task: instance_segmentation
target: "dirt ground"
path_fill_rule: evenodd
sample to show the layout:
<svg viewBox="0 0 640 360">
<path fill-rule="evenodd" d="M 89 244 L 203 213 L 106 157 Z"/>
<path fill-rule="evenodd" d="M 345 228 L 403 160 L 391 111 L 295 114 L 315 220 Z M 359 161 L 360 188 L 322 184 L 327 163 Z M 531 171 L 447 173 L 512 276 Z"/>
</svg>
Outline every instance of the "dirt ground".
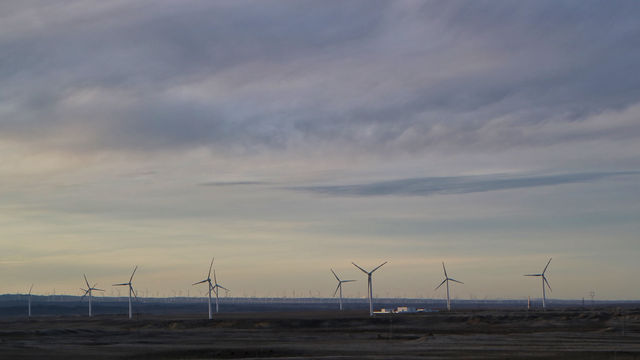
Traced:
<svg viewBox="0 0 640 360">
<path fill-rule="evenodd" d="M 0 320 L 0 359 L 72 359 L 81 357 L 91 359 L 347 359 L 509 359 L 513 358 L 548 359 L 640 359 L 640 309 L 563 310 L 543 312 L 507 311 L 474 311 L 376 316 L 371 319 L 362 311 L 324 311 L 220 314 L 210 321 L 197 316 L 164 316 L 138 315 L 134 320 L 108 315 L 89 319 L 85 317 L 44 317 L 31 319 Z"/>
</svg>

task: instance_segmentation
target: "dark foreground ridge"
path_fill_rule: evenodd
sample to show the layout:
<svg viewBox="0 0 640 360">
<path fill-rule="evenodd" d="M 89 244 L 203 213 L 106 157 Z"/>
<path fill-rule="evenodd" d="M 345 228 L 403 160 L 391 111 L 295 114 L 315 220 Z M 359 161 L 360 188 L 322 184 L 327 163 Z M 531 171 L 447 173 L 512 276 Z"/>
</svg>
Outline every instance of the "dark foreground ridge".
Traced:
<svg viewBox="0 0 640 360">
<path fill-rule="evenodd" d="M 71 359 L 75 358 L 108 359 L 374 359 L 501 359 L 518 358 L 541 359 L 640 359 L 640 309 L 601 308 L 597 309 L 565 309 L 542 312 L 505 310 L 485 310 L 413 314 L 380 315 L 369 319 L 367 311 L 355 310 L 342 312 L 332 311 L 242 312 L 217 314 L 214 320 L 203 319 L 203 314 L 172 316 L 141 314 L 131 321 L 103 314 L 92 319 L 76 316 L 0 320 L 0 353 L 3 359 Z"/>
</svg>

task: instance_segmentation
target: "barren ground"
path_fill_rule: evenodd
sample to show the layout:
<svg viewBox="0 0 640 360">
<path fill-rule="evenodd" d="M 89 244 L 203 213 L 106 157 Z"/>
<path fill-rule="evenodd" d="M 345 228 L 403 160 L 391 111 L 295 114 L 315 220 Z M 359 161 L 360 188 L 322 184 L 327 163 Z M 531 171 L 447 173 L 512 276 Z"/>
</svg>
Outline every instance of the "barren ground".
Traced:
<svg viewBox="0 0 640 360">
<path fill-rule="evenodd" d="M 70 359 L 82 357 L 92 359 L 118 358 L 129 359 L 211 359 L 215 358 L 324 359 L 426 359 L 461 358 L 468 359 L 547 358 L 578 359 L 640 359 L 640 309 L 563 310 L 543 312 L 507 311 L 494 310 L 381 316 L 371 319 L 363 311 L 323 311 L 219 314 L 212 321 L 189 315 L 171 316 L 140 315 L 132 321 L 113 315 L 94 317 L 43 317 L 30 320 L 20 319 L 0 319 L 0 359 Z"/>
</svg>

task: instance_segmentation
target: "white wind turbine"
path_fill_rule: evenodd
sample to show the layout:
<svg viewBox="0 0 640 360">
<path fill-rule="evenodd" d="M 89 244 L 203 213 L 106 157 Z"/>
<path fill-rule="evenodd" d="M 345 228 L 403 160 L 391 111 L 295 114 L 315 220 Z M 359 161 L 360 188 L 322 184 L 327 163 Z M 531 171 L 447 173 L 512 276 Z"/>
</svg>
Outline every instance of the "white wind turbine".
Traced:
<svg viewBox="0 0 640 360">
<path fill-rule="evenodd" d="M 333 270 L 331 268 L 331 271 L 335 277 L 337 279 L 338 283 L 337 287 L 333 295 L 335 297 L 338 291 L 339 291 L 339 300 L 340 310 L 343 310 L 343 299 L 342 284 L 344 283 L 357 281 L 355 280 L 341 280 Z"/>
<path fill-rule="evenodd" d="M 546 298 L 545 283 L 551 292 L 552 291 L 550 286 L 545 275 L 547 269 L 552 259 L 553 258 L 550 258 L 544 269 L 542 273 L 538 274 L 527 274 L 523 276 L 530 276 L 541 277 L 542 281 L 542 296 L 543 294 L 542 301 L 543 309 L 546 309 L 546 305 L 545 302 Z"/>
<path fill-rule="evenodd" d="M 462 282 L 449 277 L 448 276 L 445 266 L 444 262 L 442 263 L 444 272 L 445 278 L 434 290 L 434 291 L 441 287 L 442 285 L 446 283 L 447 297 L 447 310 L 451 312 L 450 296 L 449 285 L 449 281 L 458 282 L 456 283 L 465 284 Z"/>
<path fill-rule="evenodd" d="M 226 291 L 226 292 L 230 291 L 230 290 L 217 283 L 217 280 L 215 268 L 213 269 L 214 277 L 214 283 L 212 287 L 213 291 L 214 290 L 216 297 L 216 313 L 220 312 L 219 311 L 219 289 L 222 289 Z"/>
<path fill-rule="evenodd" d="M 131 299 L 132 293 L 136 299 L 137 301 L 137 296 L 134 289 L 132 285 L 132 280 L 137 269 L 137 266 L 135 266 L 134 270 L 130 278 L 129 282 L 125 283 L 114 284 L 113 286 L 128 286 L 129 288 L 129 295 L 128 299 L 129 311 L 129 319 L 132 319 L 132 297 Z"/>
<path fill-rule="evenodd" d="M 370 316 L 373 316 L 373 307 L 372 300 L 373 296 L 372 287 L 372 276 L 373 272 L 374 272 L 388 262 L 386 260 L 385 262 L 373 269 L 372 271 L 368 272 L 353 262 L 352 263 L 352 264 L 366 274 L 367 274 L 368 280 L 368 294 L 369 304 Z"/>
<path fill-rule="evenodd" d="M 31 309 L 31 299 L 33 284 L 32 284 L 29 290 L 28 295 L 28 318 L 31 318 L 32 314 Z"/>
<path fill-rule="evenodd" d="M 92 291 L 104 291 L 102 292 L 106 291 L 95 287 L 97 284 L 92 285 L 94 286 L 90 286 L 86 276 L 87 275 L 83 274 L 87 288 L 88 289 L 85 289 L 81 288 L 82 291 L 85 291 L 84 295 L 81 297 L 81 301 L 87 295 L 88 295 L 89 313 L 89 317 L 92 317 Z"/>
<path fill-rule="evenodd" d="M 203 283 L 208 283 L 208 312 L 209 318 L 211 321 L 212 317 L 211 296 L 211 291 L 215 289 L 213 285 L 210 277 L 214 260 L 214 258 L 212 258 L 207 278 L 201 281 L 197 282 L 191 285 L 195 285 Z"/>
</svg>

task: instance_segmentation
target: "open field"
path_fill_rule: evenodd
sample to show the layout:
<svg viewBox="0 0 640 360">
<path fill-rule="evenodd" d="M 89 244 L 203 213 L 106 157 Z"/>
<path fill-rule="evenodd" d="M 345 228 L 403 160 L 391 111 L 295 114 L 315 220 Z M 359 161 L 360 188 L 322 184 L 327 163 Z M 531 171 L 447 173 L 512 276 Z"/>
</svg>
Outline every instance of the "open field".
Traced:
<svg viewBox="0 0 640 360">
<path fill-rule="evenodd" d="M 202 315 L 139 315 L 132 321 L 110 315 L 104 315 L 89 319 L 77 316 L 0 320 L 0 353 L 3 359 L 66 359 L 83 357 L 97 359 L 119 358 L 126 359 L 210 359 L 214 358 L 361 359 L 431 359 L 454 358 L 478 359 L 537 358 L 588 359 L 640 359 L 640 309 L 563 309 L 540 312 L 489 310 L 379 316 L 370 319 L 364 311 L 344 311 L 241 312 L 220 314 L 212 321 L 202 319 Z"/>
</svg>

